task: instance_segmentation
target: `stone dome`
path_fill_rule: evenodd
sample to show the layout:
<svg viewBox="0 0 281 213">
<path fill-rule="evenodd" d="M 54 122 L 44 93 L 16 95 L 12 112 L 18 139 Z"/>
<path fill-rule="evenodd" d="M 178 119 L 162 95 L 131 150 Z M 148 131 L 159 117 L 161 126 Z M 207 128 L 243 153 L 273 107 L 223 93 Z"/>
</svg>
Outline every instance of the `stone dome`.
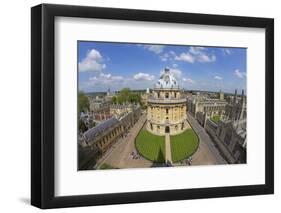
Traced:
<svg viewBox="0 0 281 213">
<path fill-rule="evenodd" d="M 175 77 L 171 74 L 169 69 L 167 68 L 166 67 L 163 73 L 160 77 L 160 78 L 155 85 L 155 88 L 160 89 L 168 89 L 179 88 L 179 85 Z"/>
</svg>

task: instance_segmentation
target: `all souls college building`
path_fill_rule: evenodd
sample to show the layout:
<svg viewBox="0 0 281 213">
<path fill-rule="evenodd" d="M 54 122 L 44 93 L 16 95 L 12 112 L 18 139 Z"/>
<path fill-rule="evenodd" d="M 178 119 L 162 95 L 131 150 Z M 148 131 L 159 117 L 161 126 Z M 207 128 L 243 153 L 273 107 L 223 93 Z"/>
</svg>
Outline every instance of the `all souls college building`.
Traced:
<svg viewBox="0 0 281 213">
<path fill-rule="evenodd" d="M 184 131 L 190 127 L 186 119 L 186 99 L 183 95 L 182 91 L 179 87 L 179 85 L 177 81 L 173 75 L 171 75 L 170 70 L 166 67 L 163 73 L 160 78 L 155 85 L 151 95 L 148 97 L 147 104 L 147 130 L 152 133 L 158 135 L 165 135 L 166 132 L 172 135 L 178 134 Z"/>
</svg>

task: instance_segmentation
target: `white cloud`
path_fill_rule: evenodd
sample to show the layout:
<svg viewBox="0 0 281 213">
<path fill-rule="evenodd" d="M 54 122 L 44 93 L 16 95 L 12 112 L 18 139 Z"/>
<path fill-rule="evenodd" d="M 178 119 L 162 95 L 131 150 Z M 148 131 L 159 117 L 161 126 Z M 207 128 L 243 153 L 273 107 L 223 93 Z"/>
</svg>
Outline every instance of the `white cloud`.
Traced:
<svg viewBox="0 0 281 213">
<path fill-rule="evenodd" d="M 169 55 L 170 54 L 166 53 L 164 54 L 160 56 L 159 56 L 161 61 L 168 61 L 169 59 Z"/>
<path fill-rule="evenodd" d="M 190 63 L 194 63 L 195 59 L 195 57 L 189 53 L 188 52 L 186 53 L 182 53 L 178 56 L 175 56 L 175 60 L 188 62 Z"/>
<path fill-rule="evenodd" d="M 109 83 L 113 82 L 122 81 L 124 80 L 124 77 L 120 76 L 115 76 L 109 73 L 101 73 L 97 76 L 93 76 L 89 78 L 90 81 L 94 81 L 100 83 Z"/>
<path fill-rule="evenodd" d="M 212 62 L 216 61 L 216 57 L 214 54 L 208 53 L 208 49 L 203 47 L 190 47 L 188 51 L 186 52 L 184 52 L 177 56 L 176 54 L 175 59 L 175 60 L 188 62 L 189 63 L 199 62 L 202 63 Z"/>
<path fill-rule="evenodd" d="M 197 61 L 200 62 L 204 63 L 207 62 L 212 62 L 216 61 L 216 57 L 217 56 L 213 55 L 200 54 L 199 56 L 198 54 Z"/>
<path fill-rule="evenodd" d="M 175 68 L 178 67 L 178 64 L 174 63 L 172 66 Z"/>
<path fill-rule="evenodd" d="M 178 81 L 180 79 L 182 75 L 182 71 L 178 69 L 171 68 L 170 70 L 169 68 L 171 75 L 173 75 Z M 164 70 L 161 70 L 160 73 L 160 77 L 164 72 Z"/>
<path fill-rule="evenodd" d="M 174 56 L 177 54 L 175 52 L 171 50 L 172 51 L 169 51 L 170 54 Z"/>
<path fill-rule="evenodd" d="M 234 72 L 234 75 L 239 78 L 243 78 L 246 77 L 246 72 L 240 72 L 239 68 L 238 70 L 237 68 Z"/>
<path fill-rule="evenodd" d="M 182 74 L 182 71 L 178 69 L 172 69 L 174 68 L 170 69 L 170 73 L 177 79 L 180 79 Z"/>
<path fill-rule="evenodd" d="M 100 79 L 103 80 L 105 80 L 109 81 L 107 80 L 112 81 L 121 81 L 125 79 L 121 76 L 114 76 L 108 73 L 108 74 L 101 73 L 100 75 Z"/>
<path fill-rule="evenodd" d="M 119 81 L 123 81 L 124 79 L 124 77 L 120 76 L 112 76 L 112 80 Z"/>
<path fill-rule="evenodd" d="M 99 79 L 95 76 L 89 78 L 90 81 L 95 81 Z"/>
<path fill-rule="evenodd" d="M 113 76 L 109 73 L 107 74 L 101 73 L 100 76 L 100 78 L 107 79 L 111 79 L 112 77 Z"/>
<path fill-rule="evenodd" d="M 223 78 L 220 76 L 215 76 L 214 79 L 218 80 L 222 80 Z"/>
<path fill-rule="evenodd" d="M 202 54 L 200 53 L 206 49 L 207 48 L 201 47 L 190 47 L 189 50 L 189 52 L 195 55 L 197 55 Z"/>
<path fill-rule="evenodd" d="M 183 78 L 183 81 L 191 84 L 195 84 L 196 82 L 190 78 Z"/>
<path fill-rule="evenodd" d="M 138 45 L 141 46 L 146 49 L 157 54 L 158 54 L 162 53 L 165 47 L 165 45 Z"/>
<path fill-rule="evenodd" d="M 100 71 L 104 69 L 105 69 L 106 66 L 103 62 L 102 64 L 103 58 L 99 51 L 93 49 L 89 51 L 84 59 L 80 62 L 79 63 L 79 72 L 96 71 Z"/>
<path fill-rule="evenodd" d="M 136 80 L 139 81 L 145 81 L 143 80 L 147 81 L 151 81 L 155 79 L 155 76 L 153 75 L 149 75 L 151 74 L 145 73 L 140 72 L 136 74 L 132 77 Z"/>
<path fill-rule="evenodd" d="M 114 75 L 110 73 L 98 72 L 96 72 L 95 75 L 90 77 L 86 80 L 81 81 L 79 84 L 79 89 L 83 90 L 84 91 L 107 91 L 108 87 L 109 88 L 113 91 L 115 90 L 119 90 L 121 88 L 128 87 L 132 81 L 132 79 L 117 75 Z"/>
<path fill-rule="evenodd" d="M 227 48 L 223 48 L 221 49 L 223 53 L 223 55 L 231 55 L 232 53 L 233 52 L 229 49 Z"/>
<path fill-rule="evenodd" d="M 166 52 L 166 53 L 159 56 L 160 60 L 164 62 L 169 61 L 175 60 L 174 59 L 176 55 L 177 54 L 173 51 L 168 51 L 170 52 Z"/>
</svg>

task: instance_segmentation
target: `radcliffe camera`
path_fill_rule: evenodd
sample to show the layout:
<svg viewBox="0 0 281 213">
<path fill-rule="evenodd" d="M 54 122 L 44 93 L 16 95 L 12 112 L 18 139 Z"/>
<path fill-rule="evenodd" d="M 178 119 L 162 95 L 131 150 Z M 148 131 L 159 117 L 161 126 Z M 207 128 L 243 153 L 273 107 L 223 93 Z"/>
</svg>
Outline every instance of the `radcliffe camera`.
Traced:
<svg viewBox="0 0 281 213">
<path fill-rule="evenodd" d="M 210 166 L 247 163 L 247 95 L 246 78 L 247 48 L 241 48 L 155 44 L 120 43 L 85 41 L 78 41 L 78 47 L 77 69 L 78 74 L 77 109 L 78 124 L 77 122 L 78 170 L 88 170 L 161 167 L 197 166 L 206 165 Z"/>
</svg>

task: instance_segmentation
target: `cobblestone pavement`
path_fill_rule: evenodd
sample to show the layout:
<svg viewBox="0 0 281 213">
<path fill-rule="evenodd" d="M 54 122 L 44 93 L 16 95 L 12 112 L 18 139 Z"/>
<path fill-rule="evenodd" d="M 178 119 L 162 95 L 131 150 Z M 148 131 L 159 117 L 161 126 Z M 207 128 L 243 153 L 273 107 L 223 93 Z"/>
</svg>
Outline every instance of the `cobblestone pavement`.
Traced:
<svg viewBox="0 0 281 213">
<path fill-rule="evenodd" d="M 136 151 L 134 142 L 137 135 L 143 126 L 146 120 L 146 115 L 145 113 L 141 115 L 141 116 L 137 123 L 131 128 L 129 132 L 125 137 L 121 139 L 121 141 L 114 145 L 107 155 L 99 164 L 101 164 L 105 163 L 118 168 L 140 168 L 151 167 L 153 163 L 149 161 L 138 155 L 137 156 L 137 151 Z M 131 154 L 134 153 L 134 155 Z"/>
<path fill-rule="evenodd" d="M 226 160 L 223 158 L 209 136 L 206 132 L 204 128 L 199 124 L 193 116 L 188 113 L 187 115 L 187 119 L 199 137 L 200 141 L 199 146 L 197 151 L 192 157 L 192 165 L 206 165 L 223 164 L 227 164 Z"/>
<path fill-rule="evenodd" d="M 144 112 L 141 116 L 137 123 L 131 128 L 129 132 L 125 137 L 121 139 L 107 152 L 103 158 L 99 160 L 98 165 L 105 163 L 117 168 L 145 168 L 155 166 L 151 161 L 149 161 L 138 155 L 134 144 L 136 136 L 143 126 L 146 121 L 146 115 Z M 227 164 L 226 160 L 221 156 L 218 150 L 205 130 L 195 119 L 192 115 L 188 114 L 187 116 L 187 120 L 199 137 L 200 141 L 198 149 L 192 157 L 192 165 L 210 165 Z M 185 161 L 174 164 L 174 166 L 183 166 L 189 164 Z"/>
</svg>

